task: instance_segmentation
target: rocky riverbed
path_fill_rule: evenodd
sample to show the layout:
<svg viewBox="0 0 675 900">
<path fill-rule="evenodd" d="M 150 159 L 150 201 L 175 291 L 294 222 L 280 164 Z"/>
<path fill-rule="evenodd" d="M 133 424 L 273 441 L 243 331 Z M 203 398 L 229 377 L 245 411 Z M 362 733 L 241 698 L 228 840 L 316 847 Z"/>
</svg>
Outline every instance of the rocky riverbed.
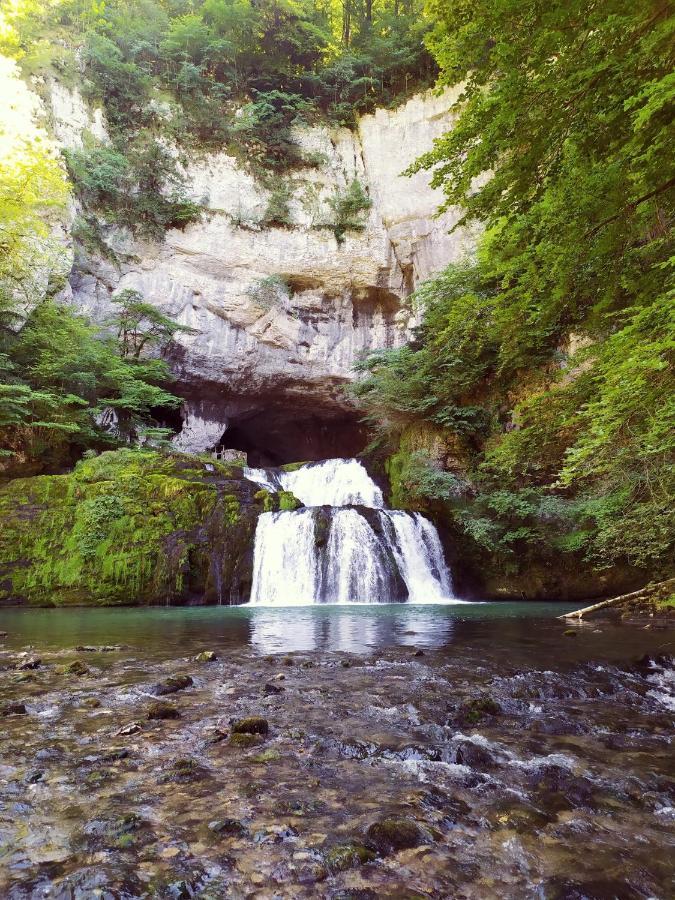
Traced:
<svg viewBox="0 0 675 900">
<path fill-rule="evenodd" d="M 570 627 L 555 621 L 456 623 L 452 641 L 429 641 L 412 619 L 399 621 L 397 641 L 368 647 L 342 640 L 288 653 L 282 640 L 221 642 L 216 634 L 190 632 L 182 653 L 173 643 L 89 645 L 50 640 L 31 646 L 9 633 L 0 656 L 2 731 L 0 737 L 0 895 L 13 900 L 28 898 L 359 898 L 667 898 L 670 894 L 675 865 L 668 849 L 675 833 L 675 799 L 671 740 L 675 701 L 670 633 L 607 625 Z"/>
</svg>

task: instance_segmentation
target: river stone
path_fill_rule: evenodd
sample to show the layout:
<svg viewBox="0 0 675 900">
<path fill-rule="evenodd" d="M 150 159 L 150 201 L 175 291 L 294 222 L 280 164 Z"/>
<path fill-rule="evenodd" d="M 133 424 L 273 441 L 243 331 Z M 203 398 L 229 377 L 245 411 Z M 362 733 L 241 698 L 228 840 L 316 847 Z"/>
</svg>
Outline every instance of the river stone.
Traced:
<svg viewBox="0 0 675 900">
<path fill-rule="evenodd" d="M 336 847 L 327 852 L 325 858 L 326 867 L 333 873 L 341 872 L 362 865 L 375 859 L 376 855 L 373 851 L 358 843 L 353 843 Z"/>
<path fill-rule="evenodd" d="M 154 687 L 153 692 L 158 696 L 168 695 L 185 689 L 193 685 L 193 679 L 187 675 L 172 675 Z"/>
<path fill-rule="evenodd" d="M 153 720 L 178 719 L 180 715 L 179 711 L 175 705 L 168 703 L 159 701 L 151 704 L 148 709 L 147 716 L 148 719 Z M 120 731 L 120 735 L 124 732 Z"/>
<path fill-rule="evenodd" d="M 210 650 L 206 650 L 199 653 L 194 659 L 198 662 L 210 662 L 218 660 L 218 655 L 214 651 Z"/>
<path fill-rule="evenodd" d="M 269 695 L 276 695 L 281 694 L 284 690 L 283 686 L 276 685 L 268 682 L 264 685 L 263 689 L 263 693 Z"/>
<path fill-rule="evenodd" d="M 405 818 L 388 817 L 370 825 L 366 833 L 369 843 L 380 853 L 384 855 L 400 850 L 413 848 L 425 842 L 425 835 L 420 827 L 413 820 Z"/>
<path fill-rule="evenodd" d="M 63 668 L 63 673 L 69 675 L 73 675 L 80 677 L 90 674 L 90 669 L 83 663 L 79 660 L 75 660 Z"/>
<path fill-rule="evenodd" d="M 232 734 L 240 734 L 263 735 L 268 733 L 269 729 L 269 725 L 266 719 L 258 716 L 253 716 L 235 721 L 232 727 Z"/>
<path fill-rule="evenodd" d="M 464 741 L 457 746 L 455 757 L 455 762 L 460 765 L 464 765 L 471 768 L 482 769 L 493 768 L 496 763 L 488 750 L 472 741 Z"/>
<path fill-rule="evenodd" d="M 30 657 L 16 664 L 15 668 L 19 670 L 31 670 L 36 669 L 40 667 L 42 662 L 41 658 L 37 657 Z"/>
<path fill-rule="evenodd" d="M 225 818 L 212 821 L 208 825 L 209 831 L 217 835 L 240 836 L 246 834 L 246 829 L 239 820 L 232 818 Z"/>
<path fill-rule="evenodd" d="M 24 703 L 20 702 L 11 702 L 2 707 L 2 716 L 19 715 L 27 715 L 28 712 Z"/>
</svg>

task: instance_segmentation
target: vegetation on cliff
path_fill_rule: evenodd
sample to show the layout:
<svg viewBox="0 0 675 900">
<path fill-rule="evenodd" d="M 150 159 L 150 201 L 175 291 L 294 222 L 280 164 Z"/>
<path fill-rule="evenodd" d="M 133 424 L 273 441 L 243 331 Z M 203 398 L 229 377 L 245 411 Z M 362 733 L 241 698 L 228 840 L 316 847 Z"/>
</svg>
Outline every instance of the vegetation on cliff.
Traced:
<svg viewBox="0 0 675 900">
<path fill-rule="evenodd" d="M 609 3 L 470 0 L 460 4 L 431 1 L 434 29 L 429 40 L 446 84 L 464 83 L 456 125 L 412 170 L 432 169 L 432 182 L 445 190 L 446 203 L 463 207 L 461 223 L 478 222 L 484 229 L 476 257 L 424 285 L 413 300 L 425 309 L 424 322 L 412 346 L 377 353 L 362 363 L 367 376 L 356 390 L 381 438 L 398 452 L 390 462 L 400 503 L 435 506 L 474 552 L 501 570 L 526 569 L 535 557 L 560 563 L 561 553 L 582 557 L 596 569 L 624 563 L 658 573 L 672 567 L 674 390 L 673 365 L 675 334 L 672 271 L 673 176 L 669 143 L 672 138 L 672 53 L 674 24 L 667 5 L 613 0 Z"/>
<path fill-rule="evenodd" d="M 253 532 L 263 505 L 253 495 L 255 486 L 243 478 L 237 466 L 147 450 L 120 450 L 81 460 L 70 474 L 15 479 L 0 488 L 0 601 L 39 605 L 96 604 L 105 605 L 184 602 L 195 596 L 205 602 L 227 602 L 246 599 L 251 577 Z"/>
<path fill-rule="evenodd" d="M 86 227 L 95 232 L 97 214 L 151 238 L 161 237 L 166 227 L 180 227 L 199 218 L 201 207 L 186 195 L 181 166 L 181 150 L 229 148 L 271 188 L 279 190 L 279 180 L 273 174 L 291 165 L 313 165 L 317 161 L 303 155 L 292 135 L 292 127 L 320 121 L 351 126 L 358 114 L 395 101 L 433 83 L 436 67 L 422 40 L 430 27 L 419 0 L 203 0 L 107 0 L 59 0 L 45 5 L 20 0 L 4 15 L 5 29 L 0 31 L 0 49 L 20 60 L 24 73 L 78 81 L 89 101 L 103 105 L 112 143 L 98 144 L 91 136 L 84 148 L 67 153 L 68 168 L 82 203 Z M 280 218 L 277 210 L 270 211 L 272 222 Z"/>
</svg>

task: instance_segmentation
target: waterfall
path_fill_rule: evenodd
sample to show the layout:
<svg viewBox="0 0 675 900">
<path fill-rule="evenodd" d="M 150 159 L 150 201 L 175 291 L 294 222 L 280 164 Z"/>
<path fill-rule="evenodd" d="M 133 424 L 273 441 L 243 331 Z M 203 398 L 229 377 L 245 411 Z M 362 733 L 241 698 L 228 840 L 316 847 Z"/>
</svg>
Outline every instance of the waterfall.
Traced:
<svg viewBox="0 0 675 900">
<path fill-rule="evenodd" d="M 255 605 L 304 605 L 316 603 L 439 602 L 454 600 L 451 580 L 438 534 L 432 523 L 419 514 L 385 509 L 382 492 L 357 459 L 331 459 L 320 463 L 308 464 L 291 471 L 246 468 L 243 473 L 250 480 L 270 491 L 290 490 L 305 506 L 295 511 L 267 512 L 259 517 L 255 538 L 253 580 L 250 602 Z"/>
</svg>

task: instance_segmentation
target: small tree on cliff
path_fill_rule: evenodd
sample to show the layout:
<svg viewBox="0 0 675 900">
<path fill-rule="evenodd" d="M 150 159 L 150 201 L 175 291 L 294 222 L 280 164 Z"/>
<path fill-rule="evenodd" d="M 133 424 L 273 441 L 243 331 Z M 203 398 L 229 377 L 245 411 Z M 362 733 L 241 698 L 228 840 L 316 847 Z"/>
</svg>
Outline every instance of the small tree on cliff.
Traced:
<svg viewBox="0 0 675 900">
<path fill-rule="evenodd" d="M 150 303 L 146 302 L 139 291 L 132 289 L 124 289 L 111 301 L 119 307 L 119 314 L 111 319 L 110 323 L 116 327 L 120 348 L 120 353 L 123 358 L 139 359 L 144 348 L 157 347 L 163 349 L 178 332 L 195 334 L 196 330 L 178 323 L 162 313 Z"/>
</svg>

